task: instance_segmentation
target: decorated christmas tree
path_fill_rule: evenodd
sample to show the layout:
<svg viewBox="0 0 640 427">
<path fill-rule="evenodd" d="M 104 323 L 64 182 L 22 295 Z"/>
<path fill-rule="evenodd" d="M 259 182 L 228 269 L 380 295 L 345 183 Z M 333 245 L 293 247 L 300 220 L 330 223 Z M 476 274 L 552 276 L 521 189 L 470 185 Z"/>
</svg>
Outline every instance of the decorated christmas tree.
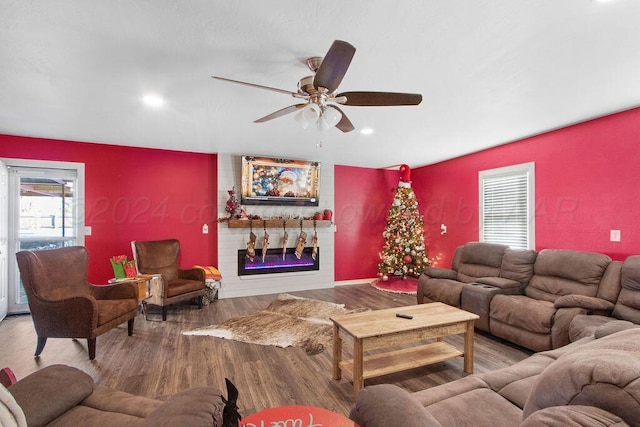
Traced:
<svg viewBox="0 0 640 427">
<path fill-rule="evenodd" d="M 385 229 L 383 235 L 385 242 L 382 250 L 379 254 L 378 276 L 386 281 L 390 276 L 407 277 L 419 277 L 423 270 L 429 263 L 425 247 L 423 218 L 418 209 L 418 202 L 411 186 L 409 165 L 400 165 L 400 181 L 395 191 L 395 196 L 387 217 Z"/>
</svg>

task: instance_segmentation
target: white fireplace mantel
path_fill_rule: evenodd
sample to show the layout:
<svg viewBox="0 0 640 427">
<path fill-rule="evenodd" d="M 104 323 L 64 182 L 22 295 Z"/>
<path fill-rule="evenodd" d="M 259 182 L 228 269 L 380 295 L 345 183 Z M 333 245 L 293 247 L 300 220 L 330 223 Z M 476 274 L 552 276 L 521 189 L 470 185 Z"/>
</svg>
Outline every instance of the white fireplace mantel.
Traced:
<svg viewBox="0 0 640 427">
<path fill-rule="evenodd" d="M 239 277 L 237 273 L 237 250 L 246 248 L 250 229 L 231 227 L 225 222 L 218 223 L 218 267 L 223 277 L 219 298 L 226 298 L 334 287 L 334 240 L 335 226 L 329 221 L 322 221 L 322 226 L 313 227 L 313 220 L 303 221 L 302 228 L 308 235 L 307 246 L 311 245 L 311 237 L 315 230 L 318 234 L 318 244 L 321 249 L 320 269 L 316 271 L 266 274 Z M 320 181 L 320 207 L 259 206 L 246 206 L 248 213 L 259 215 L 264 218 L 283 217 L 312 217 L 315 212 L 334 208 L 334 165 L 323 160 Z M 241 155 L 218 154 L 218 217 L 226 216 L 225 209 L 229 188 L 240 188 L 241 176 Z M 268 229 L 270 248 L 281 246 L 284 230 L 276 227 Z M 287 227 L 288 237 L 288 247 L 295 247 L 300 227 L 296 221 L 296 227 Z M 261 251 L 262 225 L 252 229 L 257 236 L 257 253 Z"/>
</svg>

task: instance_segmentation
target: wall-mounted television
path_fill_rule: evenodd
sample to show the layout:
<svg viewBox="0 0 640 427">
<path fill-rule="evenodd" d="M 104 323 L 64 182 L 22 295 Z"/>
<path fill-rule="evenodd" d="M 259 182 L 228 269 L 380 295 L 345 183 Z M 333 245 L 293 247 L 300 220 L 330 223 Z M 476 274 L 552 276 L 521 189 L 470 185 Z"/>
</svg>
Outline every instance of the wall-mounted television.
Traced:
<svg viewBox="0 0 640 427">
<path fill-rule="evenodd" d="M 320 170 L 320 163 L 310 161 L 250 156 L 242 156 L 242 181 L 241 204 L 246 205 L 278 205 L 301 206 L 318 206 L 319 202 Z"/>
</svg>

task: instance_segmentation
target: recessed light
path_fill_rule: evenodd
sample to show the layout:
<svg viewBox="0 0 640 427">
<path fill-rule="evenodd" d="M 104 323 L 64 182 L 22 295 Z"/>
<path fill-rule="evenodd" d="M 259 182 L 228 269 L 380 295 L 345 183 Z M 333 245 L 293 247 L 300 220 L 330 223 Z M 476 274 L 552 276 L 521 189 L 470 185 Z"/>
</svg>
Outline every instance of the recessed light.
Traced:
<svg viewBox="0 0 640 427">
<path fill-rule="evenodd" d="M 143 101 L 145 105 L 150 106 L 148 107 L 158 108 L 164 105 L 165 101 L 161 96 L 154 94 L 148 94 L 143 96 L 142 101 Z"/>
<path fill-rule="evenodd" d="M 361 129 L 360 133 L 364 135 L 369 135 L 373 133 L 375 131 L 371 128 L 365 128 Z"/>
</svg>

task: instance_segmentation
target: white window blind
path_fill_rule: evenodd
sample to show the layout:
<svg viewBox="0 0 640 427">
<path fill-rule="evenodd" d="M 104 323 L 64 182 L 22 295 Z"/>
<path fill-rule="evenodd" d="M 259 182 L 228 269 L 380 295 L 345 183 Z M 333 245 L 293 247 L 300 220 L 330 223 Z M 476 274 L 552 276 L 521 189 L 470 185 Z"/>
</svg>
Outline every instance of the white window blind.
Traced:
<svg viewBox="0 0 640 427">
<path fill-rule="evenodd" d="M 534 163 L 519 165 L 479 172 L 480 200 L 480 241 L 491 243 L 501 243 L 516 249 L 534 249 L 534 199 L 533 195 L 534 171 Z"/>
</svg>

